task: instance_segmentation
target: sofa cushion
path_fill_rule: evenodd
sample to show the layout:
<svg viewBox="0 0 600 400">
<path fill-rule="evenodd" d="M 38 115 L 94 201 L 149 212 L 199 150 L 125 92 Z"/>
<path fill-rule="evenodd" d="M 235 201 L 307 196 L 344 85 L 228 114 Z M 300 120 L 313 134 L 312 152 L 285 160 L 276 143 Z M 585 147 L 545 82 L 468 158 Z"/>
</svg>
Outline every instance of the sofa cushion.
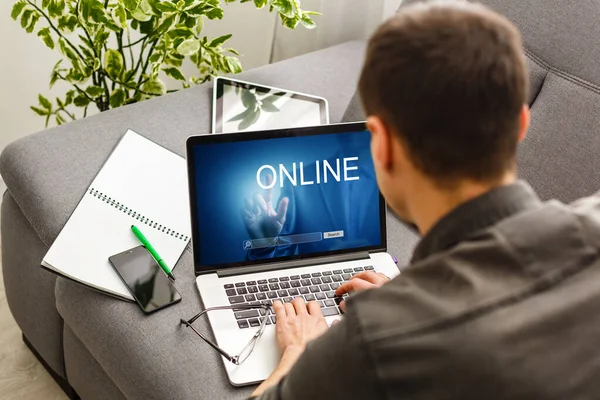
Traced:
<svg viewBox="0 0 600 400">
<path fill-rule="evenodd" d="M 115 145 L 127 129 L 132 129 L 183 156 L 185 151 L 185 139 L 190 135 L 210 132 L 212 99 L 212 83 L 200 86 L 137 104 L 120 108 L 26 137 L 9 145 L 0 157 L 0 172 L 11 194 L 34 229 L 46 245 L 50 245 L 56 237 Z M 245 80 L 296 90 L 325 97 L 329 101 L 331 122 L 339 122 L 355 88 L 351 83 L 356 81 L 364 50 L 363 42 L 349 42 L 338 46 L 245 72 L 238 76 Z"/>
<path fill-rule="evenodd" d="M 600 1 L 529 0 L 482 0 L 482 2 L 512 20 L 521 30 L 530 71 L 531 86 L 530 103 L 532 115 L 532 123 L 527 137 L 520 147 L 518 157 L 520 177 L 529 182 L 544 200 L 554 198 L 567 202 L 589 195 L 600 189 L 600 169 L 596 162 L 600 149 L 600 69 L 597 64 L 600 59 L 600 23 Z M 345 122 L 365 119 L 356 93 L 344 115 Z M 404 0 L 400 8 L 421 0 Z"/>
</svg>

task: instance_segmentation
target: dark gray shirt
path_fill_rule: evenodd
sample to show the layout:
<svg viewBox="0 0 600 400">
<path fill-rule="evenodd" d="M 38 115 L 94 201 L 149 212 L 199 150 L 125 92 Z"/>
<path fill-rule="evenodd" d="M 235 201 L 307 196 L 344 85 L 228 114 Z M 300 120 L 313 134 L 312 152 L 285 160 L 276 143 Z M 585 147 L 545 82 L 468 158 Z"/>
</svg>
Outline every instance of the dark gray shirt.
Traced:
<svg viewBox="0 0 600 400">
<path fill-rule="evenodd" d="M 261 399 L 456 399 L 570 399 L 600 399 L 600 226 L 600 196 L 590 197 L 569 205 L 554 202 L 542 203 L 527 184 L 519 182 L 495 190 L 460 206 L 437 223 L 416 248 L 412 262 L 398 277 L 379 289 L 362 292 L 349 298 L 345 318 L 320 338 L 311 343 L 285 379 L 263 395 Z"/>
</svg>

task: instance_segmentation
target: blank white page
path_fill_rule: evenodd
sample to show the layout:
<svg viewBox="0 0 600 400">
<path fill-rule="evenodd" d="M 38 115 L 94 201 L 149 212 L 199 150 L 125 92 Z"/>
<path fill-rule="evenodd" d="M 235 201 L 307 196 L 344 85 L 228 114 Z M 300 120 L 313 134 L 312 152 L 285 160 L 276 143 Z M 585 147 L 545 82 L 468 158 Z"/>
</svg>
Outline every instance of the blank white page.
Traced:
<svg viewBox="0 0 600 400">
<path fill-rule="evenodd" d="M 126 299 L 133 299 L 127 289 L 109 263 L 108 257 L 137 246 L 141 244 L 131 231 L 131 225 L 136 225 L 142 232 L 168 265 L 173 268 L 183 252 L 191 236 L 186 163 L 184 159 L 132 131 L 128 131 L 117 146 L 91 185 L 61 232 L 44 258 L 42 265 L 70 278 L 95 288 Z"/>
</svg>

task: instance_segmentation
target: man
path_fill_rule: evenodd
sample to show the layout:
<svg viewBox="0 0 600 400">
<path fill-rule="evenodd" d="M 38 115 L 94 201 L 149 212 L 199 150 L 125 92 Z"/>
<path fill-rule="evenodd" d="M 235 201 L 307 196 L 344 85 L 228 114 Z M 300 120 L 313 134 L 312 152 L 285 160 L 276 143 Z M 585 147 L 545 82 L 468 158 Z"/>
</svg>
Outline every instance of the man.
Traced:
<svg viewBox="0 0 600 400">
<path fill-rule="evenodd" d="M 278 343 L 283 353 L 280 365 L 253 394 L 263 399 L 551 399 L 593 399 L 600 393 L 600 359 L 596 345 L 600 332 L 600 261 L 600 197 L 588 198 L 568 206 L 556 202 L 542 203 L 527 184 L 516 180 L 516 147 L 525 136 L 529 122 L 527 70 L 518 30 L 505 19 L 480 5 L 445 0 L 407 7 L 384 25 L 371 38 L 359 86 L 372 136 L 371 149 L 380 190 L 398 215 L 416 225 L 423 237 L 415 251 L 410 265 L 393 281 L 372 273 L 362 273 L 338 289 L 338 294 L 359 291 L 347 300 L 345 318 L 328 329 L 317 305 L 296 300 L 291 304 L 275 304 Z"/>
</svg>

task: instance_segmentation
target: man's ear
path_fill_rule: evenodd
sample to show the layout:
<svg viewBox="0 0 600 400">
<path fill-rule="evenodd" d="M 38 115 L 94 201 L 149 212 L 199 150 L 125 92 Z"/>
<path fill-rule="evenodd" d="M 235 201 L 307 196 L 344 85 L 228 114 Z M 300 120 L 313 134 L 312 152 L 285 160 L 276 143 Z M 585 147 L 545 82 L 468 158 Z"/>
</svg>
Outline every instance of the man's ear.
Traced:
<svg viewBox="0 0 600 400">
<path fill-rule="evenodd" d="M 379 167 L 386 170 L 390 168 L 392 163 L 392 151 L 393 153 L 391 138 L 392 133 L 381 118 L 377 116 L 369 116 L 367 119 L 367 127 L 370 131 L 372 135 L 371 144 L 371 149 L 374 162 L 378 164 Z"/>
<path fill-rule="evenodd" d="M 525 138 L 530 124 L 530 117 L 531 119 L 529 106 L 525 104 L 521 110 L 520 119 L 519 131 L 518 138 L 518 143 L 522 142 Z"/>
</svg>

